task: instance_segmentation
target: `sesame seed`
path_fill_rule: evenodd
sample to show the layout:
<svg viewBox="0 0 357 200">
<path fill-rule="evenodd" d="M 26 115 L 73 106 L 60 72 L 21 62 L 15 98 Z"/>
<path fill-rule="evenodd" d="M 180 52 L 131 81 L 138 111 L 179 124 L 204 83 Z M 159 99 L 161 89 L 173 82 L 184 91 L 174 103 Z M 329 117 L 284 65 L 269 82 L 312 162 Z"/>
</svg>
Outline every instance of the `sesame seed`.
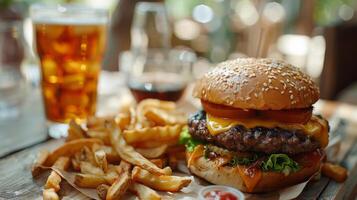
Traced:
<svg viewBox="0 0 357 200">
<path fill-rule="evenodd" d="M 290 95 L 290 98 L 291 100 L 295 98 L 294 97 L 293 95 Z"/>
</svg>

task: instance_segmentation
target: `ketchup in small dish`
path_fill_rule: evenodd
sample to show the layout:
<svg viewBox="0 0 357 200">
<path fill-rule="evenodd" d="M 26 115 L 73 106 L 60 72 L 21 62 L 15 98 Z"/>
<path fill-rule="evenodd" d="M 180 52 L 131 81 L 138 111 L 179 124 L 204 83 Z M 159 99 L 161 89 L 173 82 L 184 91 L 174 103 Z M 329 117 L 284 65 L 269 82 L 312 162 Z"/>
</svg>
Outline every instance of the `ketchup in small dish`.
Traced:
<svg viewBox="0 0 357 200">
<path fill-rule="evenodd" d="M 236 196 L 230 192 L 225 191 L 213 190 L 214 191 L 207 192 L 204 196 L 206 200 L 239 200 L 237 196 Z"/>
<path fill-rule="evenodd" d="M 244 200 L 244 194 L 238 190 L 234 188 L 226 186 L 216 185 L 210 185 L 212 186 L 207 186 L 203 188 L 199 191 L 199 199 L 202 200 Z"/>
</svg>

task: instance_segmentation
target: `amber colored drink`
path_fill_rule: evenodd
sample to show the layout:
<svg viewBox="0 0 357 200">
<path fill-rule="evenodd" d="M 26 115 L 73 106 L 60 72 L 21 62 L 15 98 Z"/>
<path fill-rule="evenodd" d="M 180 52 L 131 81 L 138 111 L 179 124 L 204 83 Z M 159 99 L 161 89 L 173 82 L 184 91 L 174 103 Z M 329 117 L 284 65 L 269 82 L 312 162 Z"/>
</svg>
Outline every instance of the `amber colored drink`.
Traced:
<svg viewBox="0 0 357 200">
<path fill-rule="evenodd" d="M 37 52 L 41 63 L 42 83 L 42 89 L 46 115 L 48 120 L 61 123 L 67 122 L 71 119 L 82 119 L 95 114 L 96 107 L 97 89 L 98 78 L 106 40 L 106 24 L 102 23 L 77 23 L 73 22 L 67 23 L 48 23 L 35 21 L 34 26 Z"/>
</svg>

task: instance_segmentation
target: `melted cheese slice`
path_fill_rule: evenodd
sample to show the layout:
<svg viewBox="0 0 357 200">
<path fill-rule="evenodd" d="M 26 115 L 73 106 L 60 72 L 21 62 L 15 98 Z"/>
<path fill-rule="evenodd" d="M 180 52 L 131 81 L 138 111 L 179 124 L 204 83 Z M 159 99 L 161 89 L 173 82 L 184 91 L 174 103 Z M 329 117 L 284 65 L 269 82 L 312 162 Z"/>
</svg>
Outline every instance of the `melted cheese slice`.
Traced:
<svg viewBox="0 0 357 200">
<path fill-rule="evenodd" d="M 262 177 L 262 173 L 260 169 L 257 168 L 250 170 L 245 166 L 243 165 L 238 165 L 237 168 L 238 172 L 240 175 L 247 189 L 247 192 L 253 192 L 254 189 L 257 184 L 258 184 Z"/>
<path fill-rule="evenodd" d="M 238 120 L 234 119 L 222 118 L 217 117 L 207 114 L 207 127 L 211 135 L 217 135 L 223 132 L 227 131 L 231 128 L 237 125 L 242 125 L 247 128 L 253 128 L 259 126 L 263 127 L 272 128 L 278 127 L 287 130 L 300 130 L 304 133 L 312 137 L 320 143 L 321 147 L 326 147 L 328 143 L 328 126 L 326 121 L 319 118 L 313 115 L 309 121 L 305 124 L 291 123 L 283 123 L 276 121 L 272 121 L 257 119 L 242 119 Z"/>
</svg>

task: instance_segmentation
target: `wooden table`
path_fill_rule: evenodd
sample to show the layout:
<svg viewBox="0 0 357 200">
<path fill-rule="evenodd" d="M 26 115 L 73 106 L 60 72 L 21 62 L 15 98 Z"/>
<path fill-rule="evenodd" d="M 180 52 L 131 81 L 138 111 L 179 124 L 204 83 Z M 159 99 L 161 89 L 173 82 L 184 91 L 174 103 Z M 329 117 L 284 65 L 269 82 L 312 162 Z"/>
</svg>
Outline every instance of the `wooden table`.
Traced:
<svg viewBox="0 0 357 200">
<path fill-rule="evenodd" d="M 37 116 L 38 120 L 32 118 L 25 128 L 25 122 L 21 122 L 24 127 L 19 126 L 17 121 L 4 124 L 0 124 L 0 135 L 2 138 L 0 141 L 0 199 L 42 199 L 42 191 L 43 179 L 35 180 L 31 177 L 30 168 L 32 163 L 39 149 L 53 149 L 64 141 L 58 140 L 48 139 L 43 129 L 44 125 L 43 111 L 41 107 L 41 101 L 38 101 L 38 107 L 34 109 L 30 109 L 31 114 L 25 113 L 25 116 Z M 317 112 L 321 113 L 332 120 L 331 122 L 337 124 L 336 129 L 332 130 L 342 137 L 339 153 L 333 158 L 338 162 L 349 170 L 349 177 L 346 182 L 339 184 L 323 176 L 320 181 L 309 183 L 298 199 L 357 199 L 357 139 L 357 107 L 333 102 L 319 101 L 315 107 Z M 106 92 L 100 94 L 99 104 L 106 107 L 99 106 L 99 114 L 107 113 L 108 110 L 114 112 L 117 108 L 114 102 L 118 104 L 122 101 L 127 101 L 131 98 L 123 98 L 123 93 L 128 93 L 123 89 L 114 89 L 119 87 L 123 88 L 122 84 L 118 83 L 116 84 L 110 84 L 116 92 L 105 90 Z M 60 193 L 64 199 L 87 199 L 82 195 L 74 189 L 66 189 L 64 193 Z M 11 127 L 11 132 L 6 132 L 5 127 Z M 34 98 L 40 99 L 37 91 Z M 69 188 L 68 184 L 64 183 L 62 187 Z M 24 133 L 25 130 L 31 133 Z M 31 129 L 28 127 L 38 127 Z M 107 75 L 111 77 L 116 75 Z"/>
</svg>

